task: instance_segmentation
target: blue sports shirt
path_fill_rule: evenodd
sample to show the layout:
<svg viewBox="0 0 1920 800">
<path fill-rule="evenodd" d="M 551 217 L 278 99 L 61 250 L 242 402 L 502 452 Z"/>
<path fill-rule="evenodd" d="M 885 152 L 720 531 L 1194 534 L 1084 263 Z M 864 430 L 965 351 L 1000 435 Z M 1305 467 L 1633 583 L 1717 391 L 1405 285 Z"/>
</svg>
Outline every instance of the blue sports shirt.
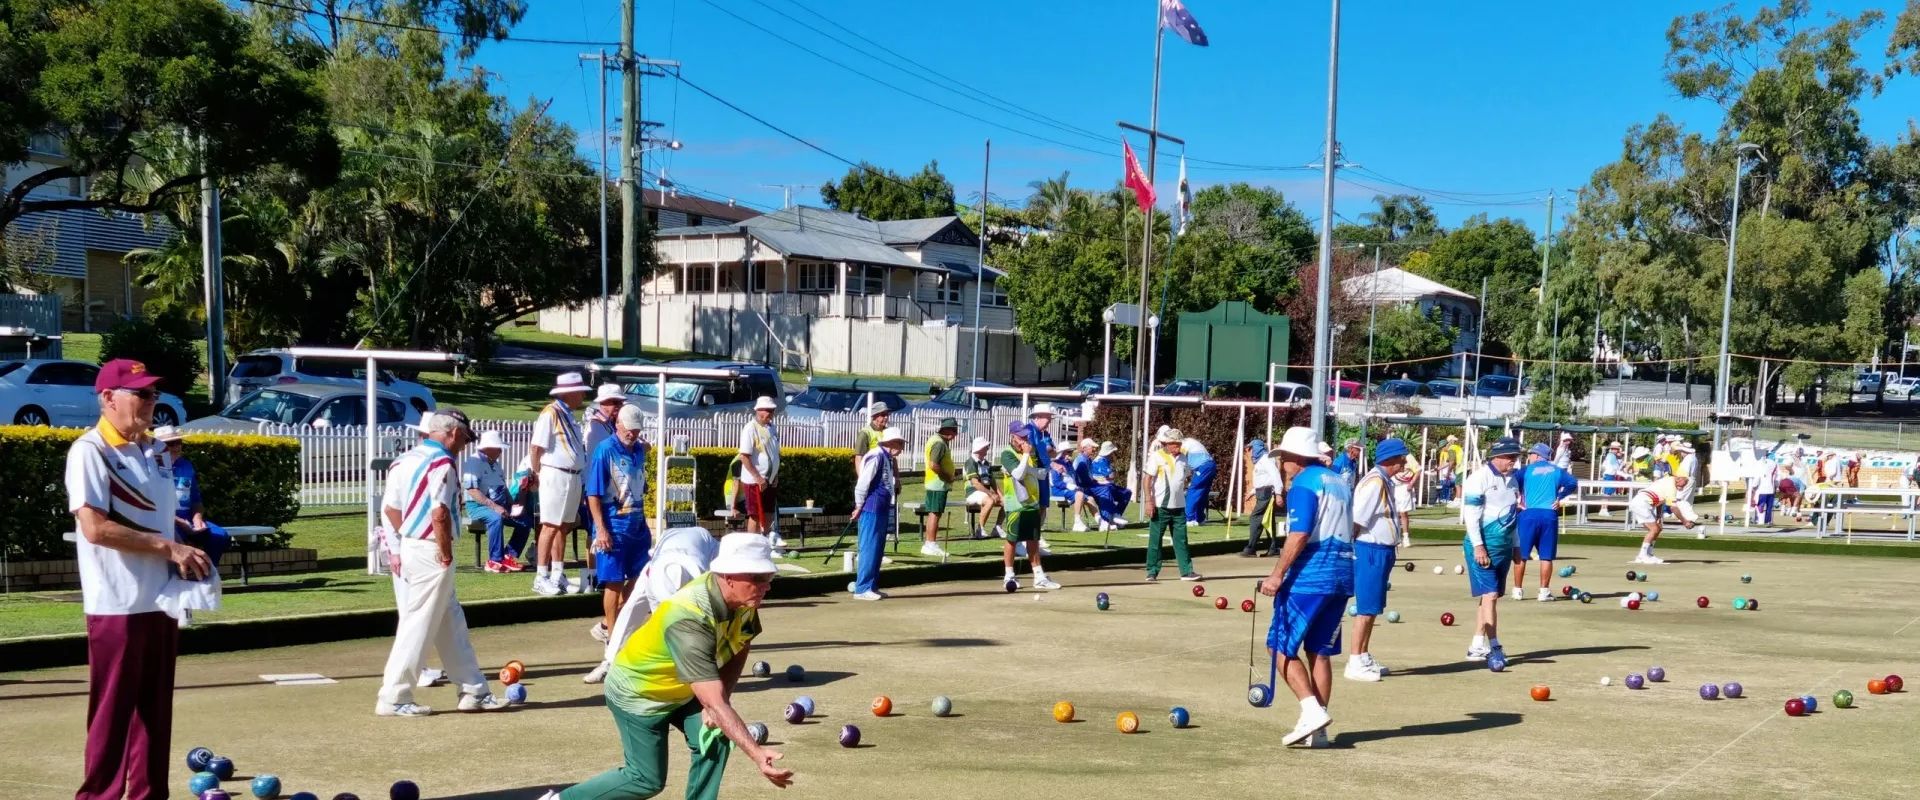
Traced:
<svg viewBox="0 0 1920 800">
<path fill-rule="evenodd" d="M 1286 496 L 1289 535 L 1305 535 L 1305 547 L 1290 566 L 1280 592 L 1310 595 L 1352 595 L 1354 591 L 1354 559 L 1351 514 L 1352 500 L 1351 489 L 1343 478 L 1328 468 L 1315 464 L 1304 468 L 1295 476 Z"/>
</svg>

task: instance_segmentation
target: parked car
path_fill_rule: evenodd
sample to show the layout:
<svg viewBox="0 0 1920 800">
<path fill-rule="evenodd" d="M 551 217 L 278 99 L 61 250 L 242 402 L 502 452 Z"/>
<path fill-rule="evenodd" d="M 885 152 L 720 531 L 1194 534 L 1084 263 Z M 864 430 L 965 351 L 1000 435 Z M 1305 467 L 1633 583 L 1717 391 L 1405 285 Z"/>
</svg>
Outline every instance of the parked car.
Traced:
<svg viewBox="0 0 1920 800">
<path fill-rule="evenodd" d="M 365 387 L 365 365 L 347 361 L 296 357 L 285 349 L 264 349 L 251 352 L 236 359 L 229 372 L 228 403 L 232 403 L 253 390 L 267 386 L 298 383 Z M 423 413 L 438 407 L 432 391 L 420 383 L 401 379 L 388 370 L 381 370 L 377 380 L 380 389 L 400 397 L 418 413 Z"/>
<path fill-rule="evenodd" d="M 1463 382 L 1450 378 L 1441 378 L 1428 381 L 1425 385 L 1433 397 L 1459 397 L 1463 395 Z"/>
<path fill-rule="evenodd" d="M 1103 391 L 1103 375 L 1095 375 L 1083 379 L 1072 386 L 1071 389 L 1085 394 L 1097 394 Z M 1117 377 L 1105 379 L 1105 392 L 1111 394 L 1126 394 L 1134 391 L 1133 380 Z"/>
<path fill-rule="evenodd" d="M 1272 402 L 1311 403 L 1313 399 L 1311 388 L 1304 384 L 1282 381 L 1272 383 Z M 1266 400 L 1267 398 L 1264 394 L 1254 399 Z"/>
<path fill-rule="evenodd" d="M 363 389 L 331 384 L 292 383 L 276 385 L 255 390 L 216 414 L 187 422 L 183 427 L 191 431 L 237 433 L 254 432 L 263 424 L 302 425 L 319 428 L 366 425 L 366 397 Z M 376 422 L 380 425 L 414 425 L 420 421 L 422 415 L 400 396 L 391 392 L 381 391 L 376 394 Z"/>
<path fill-rule="evenodd" d="M 10 424 L 73 427 L 91 426 L 100 418 L 101 410 L 93 386 L 100 366 L 78 361 L 47 359 L 0 361 L 0 420 Z M 177 396 L 163 392 L 157 400 L 153 419 L 154 425 L 176 425 L 186 418 L 185 406 Z"/>
<path fill-rule="evenodd" d="M 1415 381 L 1400 379 L 1395 379 L 1382 382 L 1374 389 L 1374 395 L 1379 398 L 1388 399 L 1409 399 L 1435 396 L 1429 385 Z"/>
<path fill-rule="evenodd" d="M 1857 393 L 1870 394 L 1881 392 L 1886 379 L 1883 373 L 1866 371 L 1856 374 L 1853 391 Z"/>
<path fill-rule="evenodd" d="M 1365 386 L 1360 382 L 1348 380 L 1330 381 L 1330 388 L 1334 397 L 1349 399 L 1365 399 Z"/>
<path fill-rule="evenodd" d="M 1520 383 L 1515 377 L 1504 375 L 1484 375 L 1474 385 L 1472 393 L 1477 396 L 1484 397 L 1515 397 L 1519 393 Z"/>
<path fill-rule="evenodd" d="M 1913 399 L 1916 388 L 1920 386 L 1920 378 L 1910 377 L 1897 377 L 1888 382 L 1884 391 L 1884 397 L 1891 399 Z"/>
<path fill-rule="evenodd" d="M 778 372 L 764 365 L 747 362 L 709 360 L 668 361 L 667 366 L 695 369 L 728 370 L 737 373 L 737 378 L 670 378 L 666 381 L 664 397 L 667 417 L 702 417 L 725 413 L 750 413 L 758 396 L 772 397 L 781 408 L 785 407 L 785 396 Z M 651 415 L 659 401 L 661 385 L 659 381 L 641 376 L 622 376 L 627 379 L 623 386 L 628 402 L 639 405 L 643 411 Z"/>
<path fill-rule="evenodd" d="M 909 403 L 897 392 L 876 391 L 872 392 L 848 388 L 825 388 L 811 384 L 807 389 L 787 397 L 786 415 L 788 419 L 815 419 L 828 412 L 851 412 L 863 410 L 868 404 L 869 393 L 873 402 L 885 404 L 889 409 L 905 409 Z"/>
<path fill-rule="evenodd" d="M 965 391 L 969 387 L 998 388 L 1011 388 L 1004 384 L 981 380 L 965 379 L 956 382 L 927 401 L 910 406 L 915 410 L 945 411 L 985 410 L 991 408 L 1021 408 L 1021 398 L 1017 395 L 995 396 L 977 396 Z"/>
</svg>

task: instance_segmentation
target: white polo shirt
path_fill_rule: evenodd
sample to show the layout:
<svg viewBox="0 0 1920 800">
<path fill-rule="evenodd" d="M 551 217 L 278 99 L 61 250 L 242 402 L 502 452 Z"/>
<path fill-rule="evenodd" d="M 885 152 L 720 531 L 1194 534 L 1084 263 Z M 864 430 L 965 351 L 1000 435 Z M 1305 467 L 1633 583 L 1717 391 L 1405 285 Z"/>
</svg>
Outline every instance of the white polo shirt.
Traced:
<svg viewBox="0 0 1920 800">
<path fill-rule="evenodd" d="M 127 441 L 104 419 L 72 444 L 66 463 L 65 483 L 70 513 L 88 506 L 105 513 L 130 529 L 177 541 L 174 522 L 175 492 L 163 467 L 164 447 L 153 441 Z M 162 556 L 126 552 L 93 544 L 82 535 L 76 544 L 85 615 L 114 616 L 162 611 L 156 601 L 173 574 L 170 560 Z"/>
<path fill-rule="evenodd" d="M 1283 479 L 1277 463 L 1270 452 L 1256 460 L 1253 469 L 1252 488 L 1257 489 L 1266 488 L 1277 492 L 1283 487 Z"/>
<path fill-rule="evenodd" d="M 544 450 L 541 461 L 542 469 L 550 467 L 578 474 L 590 456 L 581 431 L 572 411 L 557 399 L 543 408 L 535 422 L 529 447 L 538 447 Z"/>
<path fill-rule="evenodd" d="M 1152 487 L 1155 507 L 1173 510 L 1186 509 L 1186 491 L 1193 472 L 1184 454 L 1170 457 L 1163 447 L 1157 445 L 1148 460 L 1148 467 L 1154 479 Z"/>
<path fill-rule="evenodd" d="M 1404 492 L 1397 491 L 1397 481 L 1386 481 L 1378 468 L 1367 471 L 1358 481 L 1352 496 L 1351 521 L 1357 530 L 1356 541 L 1390 547 L 1397 545 L 1402 538 L 1397 515 L 1406 511 Z"/>
<path fill-rule="evenodd" d="M 738 453 L 752 460 L 756 469 L 770 482 L 776 479 L 780 463 L 780 442 L 776 426 L 770 423 L 763 426 L 756 420 L 750 420 L 743 426 Z M 758 482 L 746 470 L 742 470 L 738 482 L 745 484 L 754 484 Z"/>
</svg>

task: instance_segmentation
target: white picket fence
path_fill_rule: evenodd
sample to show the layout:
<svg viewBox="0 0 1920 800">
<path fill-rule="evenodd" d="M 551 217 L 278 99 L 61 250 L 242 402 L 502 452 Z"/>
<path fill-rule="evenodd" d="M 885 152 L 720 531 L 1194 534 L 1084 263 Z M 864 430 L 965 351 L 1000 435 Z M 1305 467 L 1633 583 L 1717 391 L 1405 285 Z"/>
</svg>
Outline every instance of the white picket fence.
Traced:
<svg viewBox="0 0 1920 800">
<path fill-rule="evenodd" d="M 366 428 L 360 427 L 313 428 L 304 426 L 262 425 L 259 434 L 292 438 L 300 443 L 300 501 L 303 507 L 355 505 L 365 504 Z M 953 416 L 961 429 L 954 442 L 955 459 L 962 458 L 972 437 L 983 436 L 999 445 L 1005 441 L 1008 422 L 1025 418 L 1020 409 L 998 408 L 988 411 L 908 411 L 895 413 L 890 422 L 908 437 L 909 445 L 902 454 L 902 470 L 916 471 L 924 468 L 922 442 L 936 432 L 940 419 Z M 860 427 L 868 422 L 860 412 L 832 412 L 799 420 L 780 417 L 775 420 L 783 448 L 816 447 L 851 447 Z M 689 447 L 734 447 L 750 414 L 728 413 L 705 418 L 667 418 L 666 435 L 669 445 L 684 436 Z M 531 421 L 474 420 L 476 432 L 497 431 L 507 447 L 502 458 L 509 472 L 527 452 L 533 426 Z M 390 459 L 418 443 L 419 434 L 407 426 L 384 426 L 376 435 L 377 456 Z M 654 429 L 650 416 L 646 434 L 651 440 Z M 1056 436 L 1065 437 L 1060 425 L 1056 425 Z"/>
</svg>

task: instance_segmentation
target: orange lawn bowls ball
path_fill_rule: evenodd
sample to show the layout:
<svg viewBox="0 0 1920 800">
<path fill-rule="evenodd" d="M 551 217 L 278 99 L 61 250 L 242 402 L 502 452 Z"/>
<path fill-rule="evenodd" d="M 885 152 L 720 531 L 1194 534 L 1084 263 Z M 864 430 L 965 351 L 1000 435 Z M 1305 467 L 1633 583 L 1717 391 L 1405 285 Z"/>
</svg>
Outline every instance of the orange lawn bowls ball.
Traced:
<svg viewBox="0 0 1920 800">
<path fill-rule="evenodd" d="M 874 715 L 880 717 L 888 716 L 892 710 L 892 701 L 886 696 L 882 695 L 877 697 L 872 701 L 871 710 Z"/>
<path fill-rule="evenodd" d="M 1868 681 L 1867 685 L 1869 693 L 1877 695 L 1888 693 L 1888 686 L 1884 679 L 1875 678 Z"/>
<path fill-rule="evenodd" d="M 522 670 L 511 663 L 499 670 L 499 679 L 503 684 L 510 685 L 518 683 L 522 676 Z"/>
<path fill-rule="evenodd" d="M 1116 726 L 1119 731 L 1126 734 L 1131 734 L 1138 731 L 1140 724 L 1139 718 L 1135 712 L 1129 711 L 1124 711 L 1119 714 L 1116 720 Z"/>
<path fill-rule="evenodd" d="M 1546 701 L 1550 699 L 1551 695 L 1550 687 L 1544 684 L 1537 684 L 1531 687 L 1530 694 L 1533 700 L 1538 701 Z"/>
<path fill-rule="evenodd" d="M 1052 715 L 1056 722 L 1063 723 L 1073 722 L 1075 715 L 1075 711 L 1074 707 L 1070 702 L 1064 701 L 1059 701 L 1052 708 Z"/>
<path fill-rule="evenodd" d="M 518 659 L 507 662 L 507 666 L 515 667 L 523 676 L 526 673 L 526 665 Z"/>
</svg>

